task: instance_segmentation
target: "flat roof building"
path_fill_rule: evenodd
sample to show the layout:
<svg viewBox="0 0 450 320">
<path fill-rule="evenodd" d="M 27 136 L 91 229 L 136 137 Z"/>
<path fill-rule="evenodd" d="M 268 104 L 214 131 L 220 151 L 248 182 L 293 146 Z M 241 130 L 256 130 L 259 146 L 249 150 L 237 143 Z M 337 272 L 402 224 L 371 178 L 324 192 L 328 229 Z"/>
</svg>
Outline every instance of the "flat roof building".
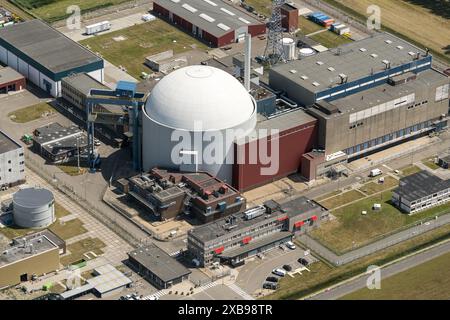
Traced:
<svg viewBox="0 0 450 320">
<path fill-rule="evenodd" d="M 247 33 L 253 36 L 259 35 L 265 33 L 266 29 L 265 23 L 256 19 L 248 14 L 244 11 L 232 5 L 220 0 L 190 0 L 178 1 L 156 0 L 153 3 L 153 11 L 164 18 L 182 28 L 187 32 L 216 47 L 220 47 L 235 42 L 244 40 Z"/>
<path fill-rule="evenodd" d="M 19 73 L 13 69 L 9 67 L 2 68 L 0 65 L 0 94 L 6 94 L 10 92 L 18 91 L 22 90 L 26 88 L 26 81 L 24 77 Z"/>
<path fill-rule="evenodd" d="M 410 214 L 425 210 L 445 203 L 450 201 L 450 179 L 444 180 L 427 171 L 424 170 L 414 174 L 400 179 L 399 187 L 393 191 L 392 202 L 403 211 Z"/>
<path fill-rule="evenodd" d="M 75 126 L 65 127 L 57 123 L 51 123 L 47 125 L 39 128 L 34 131 L 33 142 L 33 148 L 40 154 L 51 162 L 56 163 L 66 162 L 75 157 L 79 152 L 81 156 L 87 154 L 87 135 Z"/>
<path fill-rule="evenodd" d="M 60 269 L 60 262 L 59 255 L 60 247 L 48 237 L 43 233 L 38 233 L 15 239 L 10 246 L 5 249 L 0 256 L 0 288 L 8 287 L 31 279 L 33 275 L 40 275 Z"/>
<path fill-rule="evenodd" d="M 246 210 L 242 213 L 233 215 L 201 226 L 196 227 L 188 232 L 188 251 L 201 266 L 208 266 L 218 261 L 235 266 L 243 264 L 245 259 L 269 250 L 281 244 L 291 240 L 294 234 L 302 233 L 318 226 L 321 220 L 328 218 L 328 212 L 317 203 L 304 197 L 300 197 L 282 204 L 272 201 L 268 202 L 263 205 Z"/>
<path fill-rule="evenodd" d="M 419 72 L 431 68 L 432 56 L 425 51 L 403 40 L 388 33 L 381 33 L 368 38 L 343 45 L 337 48 L 298 60 L 294 60 L 285 64 L 280 64 L 271 69 L 269 73 L 269 83 L 274 89 L 284 91 L 289 98 L 304 106 L 309 106 L 321 100 L 332 101 L 385 83 L 388 78 L 408 72 Z"/>
<path fill-rule="evenodd" d="M 12 25 L 7 28 L 0 29 L 0 62 L 4 63 L 25 76 L 28 80 L 55 97 L 59 97 L 61 93 L 61 79 L 73 73 L 86 72 L 99 81 L 103 82 L 103 71 L 104 65 L 103 60 L 76 42 L 70 39 L 41 20 L 36 19 Z"/>
<path fill-rule="evenodd" d="M 25 180 L 25 165 L 24 150 L 22 146 L 10 137 L 4 132 L 0 131 L 0 189 L 11 187 L 23 183 Z"/>
<path fill-rule="evenodd" d="M 150 244 L 150 245 L 139 248 L 129 253 L 128 254 L 128 258 L 131 265 L 136 269 L 139 274 L 149 280 L 154 285 L 160 289 L 166 289 L 185 280 L 187 280 L 191 271 L 185 267 L 179 262 L 170 256 L 164 251 L 154 244 Z"/>
</svg>

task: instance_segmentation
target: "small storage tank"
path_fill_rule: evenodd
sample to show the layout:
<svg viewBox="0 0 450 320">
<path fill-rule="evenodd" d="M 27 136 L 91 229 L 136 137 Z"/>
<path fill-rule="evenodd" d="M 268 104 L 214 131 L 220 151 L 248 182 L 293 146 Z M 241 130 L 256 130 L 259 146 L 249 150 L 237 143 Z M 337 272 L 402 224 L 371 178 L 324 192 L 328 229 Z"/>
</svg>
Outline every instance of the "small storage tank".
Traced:
<svg viewBox="0 0 450 320">
<path fill-rule="evenodd" d="M 282 41 L 283 48 L 285 57 L 287 61 L 290 61 L 296 59 L 296 46 L 295 41 L 291 38 L 283 38 Z"/>
<path fill-rule="evenodd" d="M 312 56 L 316 54 L 316 51 L 314 49 L 310 48 L 301 48 L 299 51 L 299 59 L 301 59 L 307 57 Z"/>
<path fill-rule="evenodd" d="M 41 188 L 28 188 L 17 191 L 13 196 L 13 215 L 15 224 L 20 227 L 25 228 L 43 228 L 49 226 L 55 221 L 54 196 L 49 190 Z"/>
</svg>

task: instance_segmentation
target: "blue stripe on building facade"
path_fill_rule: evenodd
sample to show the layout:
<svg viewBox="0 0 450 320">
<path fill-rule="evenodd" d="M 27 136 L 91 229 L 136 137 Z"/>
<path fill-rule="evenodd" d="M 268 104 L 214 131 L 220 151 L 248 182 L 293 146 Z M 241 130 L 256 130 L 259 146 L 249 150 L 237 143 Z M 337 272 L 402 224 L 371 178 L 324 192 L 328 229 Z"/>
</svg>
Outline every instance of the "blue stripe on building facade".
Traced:
<svg viewBox="0 0 450 320">
<path fill-rule="evenodd" d="M 41 73 L 48 77 L 50 79 L 56 82 L 69 75 L 73 73 L 86 73 L 98 70 L 104 68 L 104 63 L 103 59 L 98 58 L 99 60 L 79 67 L 73 68 L 57 73 L 53 72 L 30 57 L 7 42 L 3 39 L 0 38 L 0 46 L 1 46 L 15 55 L 23 61 L 32 66 Z M 17 61 L 17 66 L 19 70 L 19 65 Z"/>
</svg>

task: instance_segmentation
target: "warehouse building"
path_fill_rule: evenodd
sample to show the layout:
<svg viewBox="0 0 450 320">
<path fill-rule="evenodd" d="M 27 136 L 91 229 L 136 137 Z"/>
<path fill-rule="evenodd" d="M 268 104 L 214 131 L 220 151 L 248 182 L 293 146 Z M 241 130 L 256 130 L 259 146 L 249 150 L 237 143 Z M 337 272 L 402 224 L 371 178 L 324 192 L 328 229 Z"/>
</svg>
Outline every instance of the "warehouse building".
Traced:
<svg viewBox="0 0 450 320">
<path fill-rule="evenodd" d="M 0 65 L 0 94 L 7 94 L 10 92 L 20 91 L 26 88 L 26 81 L 24 77 L 19 73 L 13 69 L 9 67 L 2 68 Z"/>
<path fill-rule="evenodd" d="M 0 131 L 0 190 L 14 186 L 25 182 L 25 164 L 24 151 L 22 146 L 7 135 L 4 132 Z"/>
<path fill-rule="evenodd" d="M 61 84 L 61 95 L 63 99 L 76 109 L 72 110 L 78 118 L 86 119 L 86 115 L 87 97 L 89 96 L 91 89 L 106 90 L 112 90 L 88 74 L 84 73 L 79 73 L 63 78 Z M 96 130 L 111 143 L 116 146 L 120 146 L 125 138 L 124 133 L 128 131 L 128 113 L 122 106 L 106 104 L 97 104 L 93 110 L 96 115 Z"/>
<path fill-rule="evenodd" d="M 127 182 L 122 183 L 122 189 L 137 201 L 147 208 L 161 220 L 166 220 L 174 218 L 181 214 L 191 214 L 197 218 L 200 222 L 205 223 L 244 210 L 246 205 L 245 199 L 241 196 L 239 192 L 229 185 L 205 172 L 187 173 L 183 173 L 154 168 L 149 173 L 145 173 L 129 178 Z"/>
<path fill-rule="evenodd" d="M 48 93 L 55 97 L 61 96 L 61 80 L 70 74 L 83 72 L 87 73 L 99 82 L 104 82 L 104 64 L 103 60 L 85 48 L 65 36 L 42 21 L 37 19 L 16 24 L 7 28 L 0 29 L 0 62 L 9 66 L 20 73 L 31 82 Z"/>
<path fill-rule="evenodd" d="M 187 32 L 209 44 L 214 47 L 221 47 L 231 43 L 244 41 L 247 33 L 255 36 L 266 33 L 266 27 L 265 23 L 258 20 L 239 9 L 222 1 L 204 0 L 185 0 L 181 1 L 177 0 L 155 0 L 153 3 L 153 11 L 160 16 L 183 29 Z"/>
<path fill-rule="evenodd" d="M 22 282 L 28 281 L 35 275 L 39 276 L 43 274 L 55 271 L 60 269 L 60 259 L 59 254 L 60 250 L 59 243 L 61 241 L 55 242 L 45 235 L 47 234 L 38 233 L 16 239 L 4 250 L 0 256 L 0 289 L 18 284 Z"/>
<path fill-rule="evenodd" d="M 171 257 L 164 251 L 154 244 L 151 244 L 128 253 L 128 261 L 140 275 L 144 277 L 155 286 L 160 289 L 165 289 L 189 279 L 191 271 L 185 267 L 175 259 Z"/>
<path fill-rule="evenodd" d="M 43 157 L 52 163 L 63 163 L 75 158 L 79 153 L 81 157 L 86 155 L 88 150 L 87 139 L 87 135 L 76 126 L 64 127 L 58 123 L 51 123 L 43 127 L 38 128 L 34 131 L 33 142 L 33 149 Z"/>
<path fill-rule="evenodd" d="M 400 179 L 399 187 L 393 191 L 392 202 L 403 211 L 409 214 L 416 213 L 445 203 L 450 201 L 450 179 L 444 180 L 427 171 L 422 171 Z"/>
<path fill-rule="evenodd" d="M 267 202 L 262 206 L 249 209 L 242 213 L 233 215 L 195 228 L 188 232 L 188 251 L 199 266 L 209 266 L 216 262 L 228 263 L 232 266 L 238 266 L 245 263 L 245 259 L 274 248 L 292 239 L 295 234 L 300 234 L 318 226 L 322 220 L 327 219 L 328 211 L 315 202 L 303 196 L 283 204 L 280 204 L 272 200 Z"/>
</svg>

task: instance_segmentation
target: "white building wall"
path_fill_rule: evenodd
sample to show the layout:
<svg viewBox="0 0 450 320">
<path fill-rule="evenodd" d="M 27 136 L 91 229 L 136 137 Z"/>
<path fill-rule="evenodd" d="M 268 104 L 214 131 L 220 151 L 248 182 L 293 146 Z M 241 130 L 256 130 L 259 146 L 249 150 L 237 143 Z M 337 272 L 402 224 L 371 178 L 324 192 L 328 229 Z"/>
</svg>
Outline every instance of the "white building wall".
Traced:
<svg viewBox="0 0 450 320">
<path fill-rule="evenodd" d="M 25 179 L 25 175 L 24 168 L 25 170 L 24 159 L 24 152 L 22 146 L 20 148 L 7 152 L 0 154 L 0 186 L 12 184 Z"/>
<path fill-rule="evenodd" d="M 30 81 L 35 84 L 38 85 L 40 80 L 39 79 L 40 75 L 39 71 L 32 66 L 29 66 L 29 78 L 28 76 L 29 81 Z"/>
<path fill-rule="evenodd" d="M 28 72 L 28 63 L 27 63 L 18 57 L 18 72 L 22 74 L 23 76 L 27 78 L 29 77 Z"/>
<path fill-rule="evenodd" d="M 7 54 L 7 64 L 12 68 L 17 71 L 18 71 L 18 59 L 16 55 L 8 51 Z"/>
<path fill-rule="evenodd" d="M 7 64 L 7 51 L 4 47 L 0 46 L 0 62 L 4 64 Z"/>
<path fill-rule="evenodd" d="M 100 69 L 88 73 L 91 77 L 103 84 L 104 82 L 104 69 Z"/>
</svg>

